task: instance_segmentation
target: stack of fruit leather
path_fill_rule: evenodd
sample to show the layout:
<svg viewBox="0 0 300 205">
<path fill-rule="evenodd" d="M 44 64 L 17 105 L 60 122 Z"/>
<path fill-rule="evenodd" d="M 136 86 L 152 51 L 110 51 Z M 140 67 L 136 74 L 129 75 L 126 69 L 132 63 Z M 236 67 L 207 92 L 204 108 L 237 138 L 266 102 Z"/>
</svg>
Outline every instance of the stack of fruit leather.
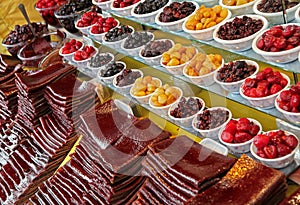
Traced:
<svg viewBox="0 0 300 205">
<path fill-rule="evenodd" d="M 257 204 L 270 205 L 279 204 L 285 196 L 285 193 L 287 189 L 286 179 L 283 173 L 279 171 L 264 165 L 243 154 L 225 176 L 216 184 L 188 201 L 185 205 L 222 205 Z"/>
<path fill-rule="evenodd" d="M 94 110 L 88 112 L 82 116 L 82 124 L 81 129 L 82 137 L 80 143 L 76 148 L 75 152 L 71 157 L 70 161 L 58 170 L 55 175 L 48 180 L 40 187 L 38 192 L 29 200 L 28 204 L 36 204 L 49 201 L 54 204 L 59 202 L 63 204 L 130 204 L 136 197 L 136 193 L 145 180 L 145 176 L 141 176 L 142 166 L 141 162 L 144 160 L 149 145 L 157 141 L 169 138 L 170 134 L 160 128 L 148 119 L 140 119 L 130 115 L 121 110 L 116 107 L 113 101 L 109 101 L 101 105 L 97 105 Z"/>
<path fill-rule="evenodd" d="M 145 173 L 148 178 L 138 193 L 138 198 L 132 203 L 136 205 L 139 204 L 181 204 L 187 201 L 192 197 L 211 186 L 221 179 L 237 160 L 217 153 L 193 141 L 185 136 L 178 136 L 178 137 L 166 140 L 150 145 L 147 157 L 143 164 L 145 168 Z"/>
<path fill-rule="evenodd" d="M 88 110 L 93 106 L 94 106 L 97 98 L 94 85 L 85 81 L 83 82 L 78 80 L 75 74 L 71 75 L 68 75 L 47 86 L 45 90 L 45 97 L 51 109 L 53 114 L 56 118 L 60 120 L 63 125 L 70 129 L 74 128 L 73 124 L 77 127 L 80 120 L 80 115 Z"/>
<path fill-rule="evenodd" d="M 58 62 L 53 64 L 42 70 L 37 71 L 29 73 L 23 74 L 16 73 L 16 84 L 19 92 L 18 97 L 18 111 L 17 118 L 24 122 L 25 126 L 32 130 L 39 124 L 38 118 L 50 112 L 50 109 L 48 105 L 44 96 L 44 90 L 46 86 L 55 81 L 71 73 L 73 73 L 77 70 L 74 66 Z"/>
</svg>

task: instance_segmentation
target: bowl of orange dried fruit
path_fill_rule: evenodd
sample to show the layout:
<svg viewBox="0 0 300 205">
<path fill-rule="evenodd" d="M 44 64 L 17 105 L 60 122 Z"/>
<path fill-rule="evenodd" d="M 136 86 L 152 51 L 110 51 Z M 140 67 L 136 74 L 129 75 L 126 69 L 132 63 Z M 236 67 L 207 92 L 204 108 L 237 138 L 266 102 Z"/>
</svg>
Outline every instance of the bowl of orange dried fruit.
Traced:
<svg viewBox="0 0 300 205">
<path fill-rule="evenodd" d="M 253 5 L 257 0 L 219 0 L 219 5 L 230 10 L 232 14 L 232 16 L 242 15 L 245 14 L 249 14 L 254 13 L 253 8 L 252 9 Z"/>
</svg>

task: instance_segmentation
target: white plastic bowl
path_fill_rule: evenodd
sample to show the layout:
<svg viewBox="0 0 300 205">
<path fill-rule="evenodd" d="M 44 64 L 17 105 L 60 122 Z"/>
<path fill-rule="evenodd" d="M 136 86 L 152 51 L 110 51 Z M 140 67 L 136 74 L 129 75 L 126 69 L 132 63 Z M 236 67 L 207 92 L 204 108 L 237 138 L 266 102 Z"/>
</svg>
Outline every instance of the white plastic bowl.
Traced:
<svg viewBox="0 0 300 205">
<path fill-rule="evenodd" d="M 199 5 L 203 5 L 207 7 L 213 7 L 213 6 L 218 4 L 218 0 L 195 0 L 195 3 L 196 1 Z"/>
<path fill-rule="evenodd" d="M 217 27 L 213 32 L 213 38 L 214 40 L 222 45 L 227 48 L 230 49 L 238 51 L 244 51 L 250 49 L 252 46 L 252 40 L 258 35 L 268 28 L 268 22 L 266 18 L 262 16 L 256 15 L 246 15 L 251 18 L 257 20 L 262 20 L 263 24 L 263 27 L 257 32 L 251 35 L 244 38 L 232 40 L 224 40 L 220 38 L 219 38 L 218 34 L 217 34 L 221 26 L 228 22 L 232 22 L 236 17 L 241 18 L 245 15 L 242 15 L 241 16 L 237 16 L 222 22 L 221 23 L 217 25 Z"/>
<path fill-rule="evenodd" d="M 222 57 L 222 61 L 221 65 L 218 68 L 211 72 L 207 74 L 203 75 L 195 76 L 191 76 L 186 73 L 188 65 L 188 64 L 184 67 L 183 71 L 183 75 L 188 78 L 191 82 L 197 85 L 200 85 L 209 86 L 215 83 L 214 78 L 214 76 L 217 70 L 221 68 L 224 64 L 224 60 Z"/>
<path fill-rule="evenodd" d="M 133 85 L 130 90 L 130 93 L 131 97 L 136 99 L 139 103 L 144 104 L 148 104 L 149 102 L 150 97 L 154 94 L 153 93 L 143 96 L 137 96 L 133 95 L 132 91 L 133 87 Z M 162 86 L 162 82 L 159 78 L 153 77 L 152 78 L 152 79 L 160 81 L 159 82 L 159 87 Z"/>
<path fill-rule="evenodd" d="M 89 60 L 94 56 L 97 55 L 98 51 L 98 49 L 94 46 L 93 46 L 95 50 L 94 54 L 92 55 L 88 58 L 84 60 L 78 61 L 74 59 L 74 55 L 73 54 L 72 60 L 75 64 L 76 63 L 77 66 L 81 68 L 86 68 Z"/>
<path fill-rule="evenodd" d="M 92 33 L 92 28 L 94 25 L 88 30 L 89 37 L 90 36 L 96 40 L 100 42 L 102 42 L 103 36 L 108 32 L 104 32 L 99 34 Z M 117 25 L 114 27 L 112 28 L 118 27 L 120 24 L 119 20 L 115 19 L 117 21 Z"/>
<path fill-rule="evenodd" d="M 63 57 L 64 59 L 68 61 L 72 61 L 72 59 L 76 51 L 73 52 L 68 54 L 64 54 L 63 55 L 62 50 L 64 47 L 64 46 L 60 48 L 59 51 L 59 55 Z M 82 45 L 80 49 L 77 50 L 79 50 L 83 48 L 85 46 L 83 41 L 79 40 L 82 42 Z"/>
<path fill-rule="evenodd" d="M 205 29 L 197 30 L 190 30 L 186 28 L 186 23 L 188 22 L 188 18 L 185 20 L 182 26 L 183 31 L 189 34 L 194 38 L 200 40 L 212 40 L 213 38 L 213 34 L 214 30 L 218 27 L 218 25 L 224 21 L 228 20 L 232 15 L 230 10 L 228 8 L 228 14 L 226 18 L 221 22 L 216 25 Z"/>
<path fill-rule="evenodd" d="M 154 65 L 159 65 L 160 63 L 160 59 L 161 61 L 162 54 L 157 56 L 151 57 L 146 57 L 142 56 L 142 51 L 145 49 L 143 48 L 141 49 L 140 49 L 139 53 L 139 57 L 146 61 L 148 64 L 153 66 Z M 171 42 L 172 46 L 173 47 L 175 43 L 170 39 L 158 39 L 153 41 L 165 41 L 167 40 Z"/>
<path fill-rule="evenodd" d="M 258 0 L 254 3 L 253 8 L 254 13 L 259 14 L 257 15 L 264 16 L 269 22 L 269 23 L 273 25 L 282 24 L 284 23 L 283 16 L 281 15 L 283 15 L 282 11 L 278 12 L 268 13 L 259 11 L 257 8 L 258 4 L 259 4 L 263 1 L 262 0 Z M 299 4 L 295 6 L 286 10 L 287 20 L 287 22 L 289 22 L 295 19 L 295 12 L 300 6 L 300 4 Z"/>
<path fill-rule="evenodd" d="M 236 16 L 244 14 L 249 14 L 253 13 L 253 9 L 252 8 L 256 0 L 254 0 L 248 3 L 237 6 L 228 6 L 224 4 L 223 5 L 223 0 L 219 0 L 219 5 L 220 5 L 225 8 L 229 9 L 232 13 L 232 16 Z"/>
<path fill-rule="evenodd" d="M 296 60 L 298 57 L 300 49 L 300 45 L 296 47 L 289 50 L 282 51 L 276 52 L 270 52 L 264 51 L 260 49 L 257 47 L 257 43 L 261 38 L 264 32 L 268 31 L 270 29 L 268 29 L 256 36 L 252 42 L 252 47 L 253 51 L 260 55 L 268 61 L 272 62 L 281 63 L 287 63 Z M 286 24 L 282 24 L 282 25 L 284 28 L 288 25 L 295 25 L 300 26 L 300 23 L 290 23 Z"/>
<path fill-rule="evenodd" d="M 230 92 L 235 93 L 239 93 L 239 91 L 240 87 L 245 80 L 245 79 L 240 80 L 235 82 L 224 82 L 220 81 L 217 79 L 218 73 L 219 68 L 214 74 L 214 81 L 220 85 L 221 85 L 222 88 Z M 259 70 L 259 66 L 255 61 L 244 59 L 239 59 L 232 62 L 239 61 L 244 61 L 249 65 L 254 65 L 256 67 L 256 71 L 251 75 L 249 77 L 255 76 L 258 72 Z M 228 64 L 227 62 L 225 65 Z M 221 69 L 223 66 L 220 68 Z"/>
<path fill-rule="evenodd" d="M 274 94 L 268 96 L 262 97 L 251 97 L 244 95 L 243 91 L 244 93 L 243 85 L 245 81 L 244 81 L 240 87 L 240 89 L 239 91 L 241 96 L 246 99 L 255 107 L 257 107 L 267 109 L 273 108 L 275 105 L 275 100 L 277 96 L 281 92 L 278 92 Z M 290 84 L 290 78 L 286 75 L 283 73 L 280 74 L 288 81 L 288 82 L 286 86 L 282 89 L 286 89 Z M 255 78 L 255 76 L 250 77 L 253 78 Z"/>
<path fill-rule="evenodd" d="M 219 141 L 223 144 L 230 150 L 234 153 L 246 153 L 250 151 L 250 146 L 253 140 L 253 138 L 245 142 L 241 143 L 232 143 L 224 142 L 221 137 L 222 134 L 225 129 L 226 124 L 225 126 L 221 128 L 218 135 Z M 246 118 L 251 122 L 255 123 L 254 124 L 259 126 L 259 130 L 257 134 L 260 134 L 262 131 L 262 126 L 260 122 L 256 120 L 251 118 Z"/>
<path fill-rule="evenodd" d="M 140 2 L 138 2 L 136 3 L 126 7 L 122 8 L 115 8 L 113 5 L 113 1 L 110 6 L 110 10 L 119 15 L 127 17 L 125 16 L 131 16 L 131 11 L 134 6 Z"/>
<path fill-rule="evenodd" d="M 174 86 L 170 86 L 173 88 L 177 88 L 175 89 L 178 90 L 180 94 L 178 98 L 172 103 L 168 105 L 159 107 L 154 105 L 151 99 L 152 95 L 149 99 L 149 105 L 153 110 L 156 114 L 163 115 L 167 115 L 169 108 L 169 107 L 178 102 L 183 95 L 183 91 L 178 87 Z"/>
<path fill-rule="evenodd" d="M 284 131 L 286 135 L 294 135 L 298 142 L 298 144 L 294 150 L 289 154 L 285 156 L 277 158 L 271 159 L 262 158 L 256 154 L 257 150 L 257 149 L 253 142 L 251 143 L 250 148 L 251 154 L 262 163 L 266 165 L 267 166 L 278 169 L 286 167 L 294 161 L 294 157 L 296 152 L 299 148 L 299 140 L 296 135 L 290 132 L 286 131 Z M 271 132 L 276 130 L 272 130 L 270 131 L 264 133 L 266 133 Z"/>
<path fill-rule="evenodd" d="M 96 25 L 96 23 L 93 24 L 85 27 L 80 27 L 79 28 L 78 23 L 81 19 L 81 18 L 77 20 L 76 20 L 75 24 L 75 28 L 79 30 L 82 34 L 86 35 L 90 34 L 89 33 L 90 28 L 94 25 Z M 98 14 L 98 16 L 103 16 L 100 14 Z"/>
<path fill-rule="evenodd" d="M 203 139 L 198 143 L 212 150 L 213 151 L 214 151 L 225 156 L 229 155 L 228 154 L 228 148 L 216 141 L 212 139 L 208 138 L 205 138 Z"/>
<path fill-rule="evenodd" d="M 135 8 L 140 4 L 135 4 L 131 11 L 131 16 L 135 17 L 136 18 L 141 22 L 147 23 L 152 22 L 156 21 L 155 20 L 155 16 L 162 11 L 164 7 L 161 8 L 161 9 L 154 11 L 150 13 L 142 14 L 138 14 L 134 13 Z M 171 0 L 169 0 L 169 1 L 165 6 L 170 4 L 171 2 Z M 140 3 L 143 1 L 138 2 Z"/>
<path fill-rule="evenodd" d="M 111 42 L 106 40 L 105 35 L 103 35 L 102 38 L 102 42 L 103 44 L 108 46 L 109 47 L 118 50 L 116 49 L 121 49 L 121 45 L 123 41 L 126 41 L 124 40 L 128 37 L 126 37 L 123 39 L 116 41 L 111 41 Z M 132 33 L 136 32 L 135 31 L 135 29 L 131 26 L 127 26 L 130 27 L 132 29 Z M 120 27 L 119 25 L 118 27 L 114 27 L 116 28 Z"/>
<path fill-rule="evenodd" d="M 117 77 L 122 74 L 122 73 L 124 70 L 123 71 L 115 76 L 113 80 L 113 84 L 117 89 L 120 92 L 124 94 L 129 94 L 131 87 L 135 84 L 133 83 L 125 86 L 121 86 L 117 85 Z M 130 69 L 134 72 L 139 72 L 141 75 L 142 78 L 144 75 L 142 71 L 138 69 Z"/>
<path fill-rule="evenodd" d="M 118 73 L 117 73 L 114 75 L 109 77 L 105 77 L 101 76 L 101 70 L 106 69 L 106 66 L 109 64 L 106 64 L 104 68 L 98 70 L 97 76 L 99 80 L 104 82 L 108 84 L 112 84 L 113 80 L 117 74 L 118 75 L 121 71 L 122 73 L 122 70 L 126 69 L 126 64 L 124 62 L 120 61 L 116 61 L 117 65 L 119 63 L 123 65 L 123 69 Z"/>
<path fill-rule="evenodd" d="M 203 111 L 205 107 L 205 103 L 204 100 L 198 97 L 182 97 L 187 99 L 188 100 L 190 98 L 197 99 L 201 102 L 202 106 L 200 110 L 196 113 L 195 114 L 188 117 L 181 118 L 177 118 L 171 115 L 171 111 L 175 109 L 178 105 L 180 101 L 179 99 L 176 103 L 175 103 L 169 107 L 168 112 L 168 117 L 173 121 L 179 124 L 184 127 L 191 127 L 192 125 L 193 118 L 199 113 Z"/>
<path fill-rule="evenodd" d="M 111 60 L 107 63 L 101 66 L 95 67 L 91 66 L 90 64 L 91 62 L 89 61 L 87 65 L 87 68 L 92 71 L 96 76 L 97 74 L 100 69 L 104 69 L 106 65 L 114 61 L 115 56 L 111 53 L 107 52 L 108 53 L 102 53 L 98 55 L 100 56 L 104 56 L 108 54 L 110 57 L 111 55 Z"/>
<path fill-rule="evenodd" d="M 202 114 L 201 113 L 205 111 L 203 111 L 199 113 L 193 118 L 192 125 L 193 129 L 198 132 L 204 137 L 205 137 L 213 139 L 218 139 L 218 134 L 220 129 L 226 125 L 230 120 L 232 118 L 232 114 L 230 110 L 224 107 L 211 107 L 213 108 L 208 108 L 208 110 L 216 110 L 220 109 L 225 110 L 229 112 L 229 116 L 227 120 L 221 125 L 212 129 L 204 130 L 198 129 L 195 124 L 196 124 L 197 120 L 197 119 L 198 114 Z"/>
<path fill-rule="evenodd" d="M 295 19 L 297 23 L 300 23 L 300 5 L 295 12 Z"/>
<path fill-rule="evenodd" d="M 161 22 L 159 19 L 160 13 L 162 12 L 157 13 L 155 17 L 155 23 L 161 27 L 162 27 L 162 29 L 170 31 L 181 31 L 182 29 L 183 22 L 199 8 L 199 6 L 196 2 L 192 1 L 189 1 L 193 3 L 196 7 L 193 13 L 186 17 L 176 21 L 172 22 Z"/>
<path fill-rule="evenodd" d="M 132 56 L 138 56 L 140 51 L 145 45 L 144 45 L 134 48 L 129 49 L 124 47 L 125 43 L 127 39 L 127 37 L 121 44 L 121 49 L 122 49 L 127 53 Z M 155 37 L 153 33 L 151 32 L 146 32 L 147 34 L 152 36 L 152 37 L 147 43 L 153 40 L 154 40 Z M 131 35 L 134 35 L 139 32 L 136 32 Z"/>
<path fill-rule="evenodd" d="M 100 8 L 105 10 L 109 9 L 111 4 L 114 0 L 108 0 L 104 2 L 97 2 L 96 0 L 92 0 L 92 3 Z"/>
</svg>

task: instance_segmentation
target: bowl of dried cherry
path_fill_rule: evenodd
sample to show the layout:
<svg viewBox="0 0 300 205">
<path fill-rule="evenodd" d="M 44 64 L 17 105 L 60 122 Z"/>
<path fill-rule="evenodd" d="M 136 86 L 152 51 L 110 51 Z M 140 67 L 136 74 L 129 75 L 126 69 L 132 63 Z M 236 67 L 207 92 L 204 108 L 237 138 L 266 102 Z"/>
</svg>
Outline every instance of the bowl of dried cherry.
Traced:
<svg viewBox="0 0 300 205">
<path fill-rule="evenodd" d="M 77 66 L 80 67 L 86 68 L 89 60 L 98 53 L 98 49 L 94 46 L 90 45 L 86 45 L 81 49 L 76 51 L 73 56 L 72 59 L 73 62 L 76 63 Z"/>
<path fill-rule="evenodd" d="M 95 25 L 94 25 L 90 28 L 88 32 L 91 37 L 100 42 L 102 42 L 103 37 L 109 30 L 118 26 L 119 26 L 120 22 L 116 19 L 112 17 L 99 17 Z"/>
<path fill-rule="evenodd" d="M 254 13 L 263 16 L 267 19 L 268 19 L 269 23 L 273 25 L 282 24 L 284 23 L 282 7 L 282 1 L 280 0 L 273 0 L 272 3 L 270 1 L 266 0 L 259 0 L 254 3 L 253 8 Z M 285 0 L 287 22 L 290 22 L 295 19 L 295 12 L 300 5 L 298 2 Z"/>
<path fill-rule="evenodd" d="M 281 130 L 272 130 L 256 135 L 253 140 L 250 147 L 251 154 L 258 160 L 262 163 L 270 167 L 278 169 L 286 167 L 294 161 L 295 154 L 299 147 L 299 140 L 296 135 L 290 132 Z"/>
<path fill-rule="evenodd" d="M 252 40 L 259 34 L 265 30 L 268 26 L 268 22 L 266 18 L 258 15 L 240 15 L 242 16 L 237 16 L 222 22 L 217 26 L 213 33 L 213 39 L 217 42 L 224 46 L 225 48 L 234 50 L 239 51 L 244 51 L 250 49 L 252 45 Z"/>
<path fill-rule="evenodd" d="M 122 70 L 126 69 L 126 64 L 124 62 L 120 61 L 113 61 L 105 65 L 105 67 L 99 70 L 97 76 L 98 74 L 98 79 L 106 83 L 111 84 L 116 75 L 123 71 Z"/>
<path fill-rule="evenodd" d="M 170 107 L 168 111 L 168 115 L 170 119 L 181 126 L 186 127 L 191 127 L 193 118 L 199 113 L 204 110 L 205 106 L 205 104 L 204 100 L 198 97 L 181 97 L 179 101 L 172 105 Z"/>
<path fill-rule="evenodd" d="M 92 0 L 92 3 L 100 8 L 105 10 L 109 9 L 111 4 L 114 0 Z"/>
<path fill-rule="evenodd" d="M 234 153 L 245 153 L 250 151 L 250 146 L 252 142 L 254 137 L 262 132 L 262 125 L 257 120 L 250 118 L 241 118 L 237 119 L 231 119 L 224 127 L 220 129 L 218 137 L 219 137 L 219 141 L 223 144 Z"/>
<path fill-rule="evenodd" d="M 220 85 L 221 85 L 221 87 L 230 92 L 239 94 L 238 93 L 241 85 L 247 77 L 250 77 L 256 75 L 259 70 L 259 66 L 255 61 L 244 59 L 239 59 L 241 60 L 237 60 L 226 63 L 214 73 L 214 81 Z"/>
<path fill-rule="evenodd" d="M 206 137 L 213 139 L 218 139 L 218 134 L 220 129 L 228 123 L 232 117 L 232 113 L 231 112 L 228 108 L 222 107 L 213 107 L 204 110 L 196 115 L 193 119 L 192 124 L 193 129 L 198 132 L 201 136 Z"/>
<path fill-rule="evenodd" d="M 125 94 L 129 94 L 130 90 L 134 83 L 137 78 L 143 77 L 143 73 L 141 70 L 137 69 L 124 69 L 123 71 L 115 76 L 113 80 L 113 85 L 116 87 L 118 91 Z"/>
<path fill-rule="evenodd" d="M 83 14 L 75 23 L 75 28 L 79 30 L 82 34 L 87 35 L 89 34 L 89 31 L 91 27 L 97 23 L 99 18 L 103 18 L 103 16 L 94 11 L 88 11 L 84 13 Z"/>
<path fill-rule="evenodd" d="M 300 49 L 300 37 L 299 39 L 300 31 L 300 23 L 290 23 L 286 24 L 278 25 L 272 27 L 257 35 L 252 42 L 252 48 L 256 53 L 260 55 L 268 61 L 279 63 L 287 63 L 296 60 L 298 56 Z"/>
<path fill-rule="evenodd" d="M 59 50 L 59 55 L 61 56 L 68 61 L 72 61 L 72 57 L 73 57 L 76 51 L 82 49 L 84 47 L 84 43 L 82 41 L 74 39 L 70 39 L 68 42 L 64 43 L 63 48 L 62 46 Z"/>
<path fill-rule="evenodd" d="M 110 10 L 114 12 L 119 15 L 125 16 L 129 16 L 131 15 L 131 11 L 134 6 L 141 1 L 139 0 L 115 0 L 111 3 L 110 8 Z"/>
</svg>

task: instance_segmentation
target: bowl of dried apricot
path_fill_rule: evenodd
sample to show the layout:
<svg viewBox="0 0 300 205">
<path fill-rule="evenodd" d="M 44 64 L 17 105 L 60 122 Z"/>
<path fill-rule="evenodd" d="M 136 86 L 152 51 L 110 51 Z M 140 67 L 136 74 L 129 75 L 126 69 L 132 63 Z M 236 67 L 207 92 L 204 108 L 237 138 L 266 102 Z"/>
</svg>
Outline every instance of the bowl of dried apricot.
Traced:
<svg viewBox="0 0 300 205">
<path fill-rule="evenodd" d="M 253 4 L 258 0 L 219 0 L 219 5 L 230 10 L 233 16 L 241 15 L 245 14 L 249 14 L 253 13 Z"/>
</svg>

